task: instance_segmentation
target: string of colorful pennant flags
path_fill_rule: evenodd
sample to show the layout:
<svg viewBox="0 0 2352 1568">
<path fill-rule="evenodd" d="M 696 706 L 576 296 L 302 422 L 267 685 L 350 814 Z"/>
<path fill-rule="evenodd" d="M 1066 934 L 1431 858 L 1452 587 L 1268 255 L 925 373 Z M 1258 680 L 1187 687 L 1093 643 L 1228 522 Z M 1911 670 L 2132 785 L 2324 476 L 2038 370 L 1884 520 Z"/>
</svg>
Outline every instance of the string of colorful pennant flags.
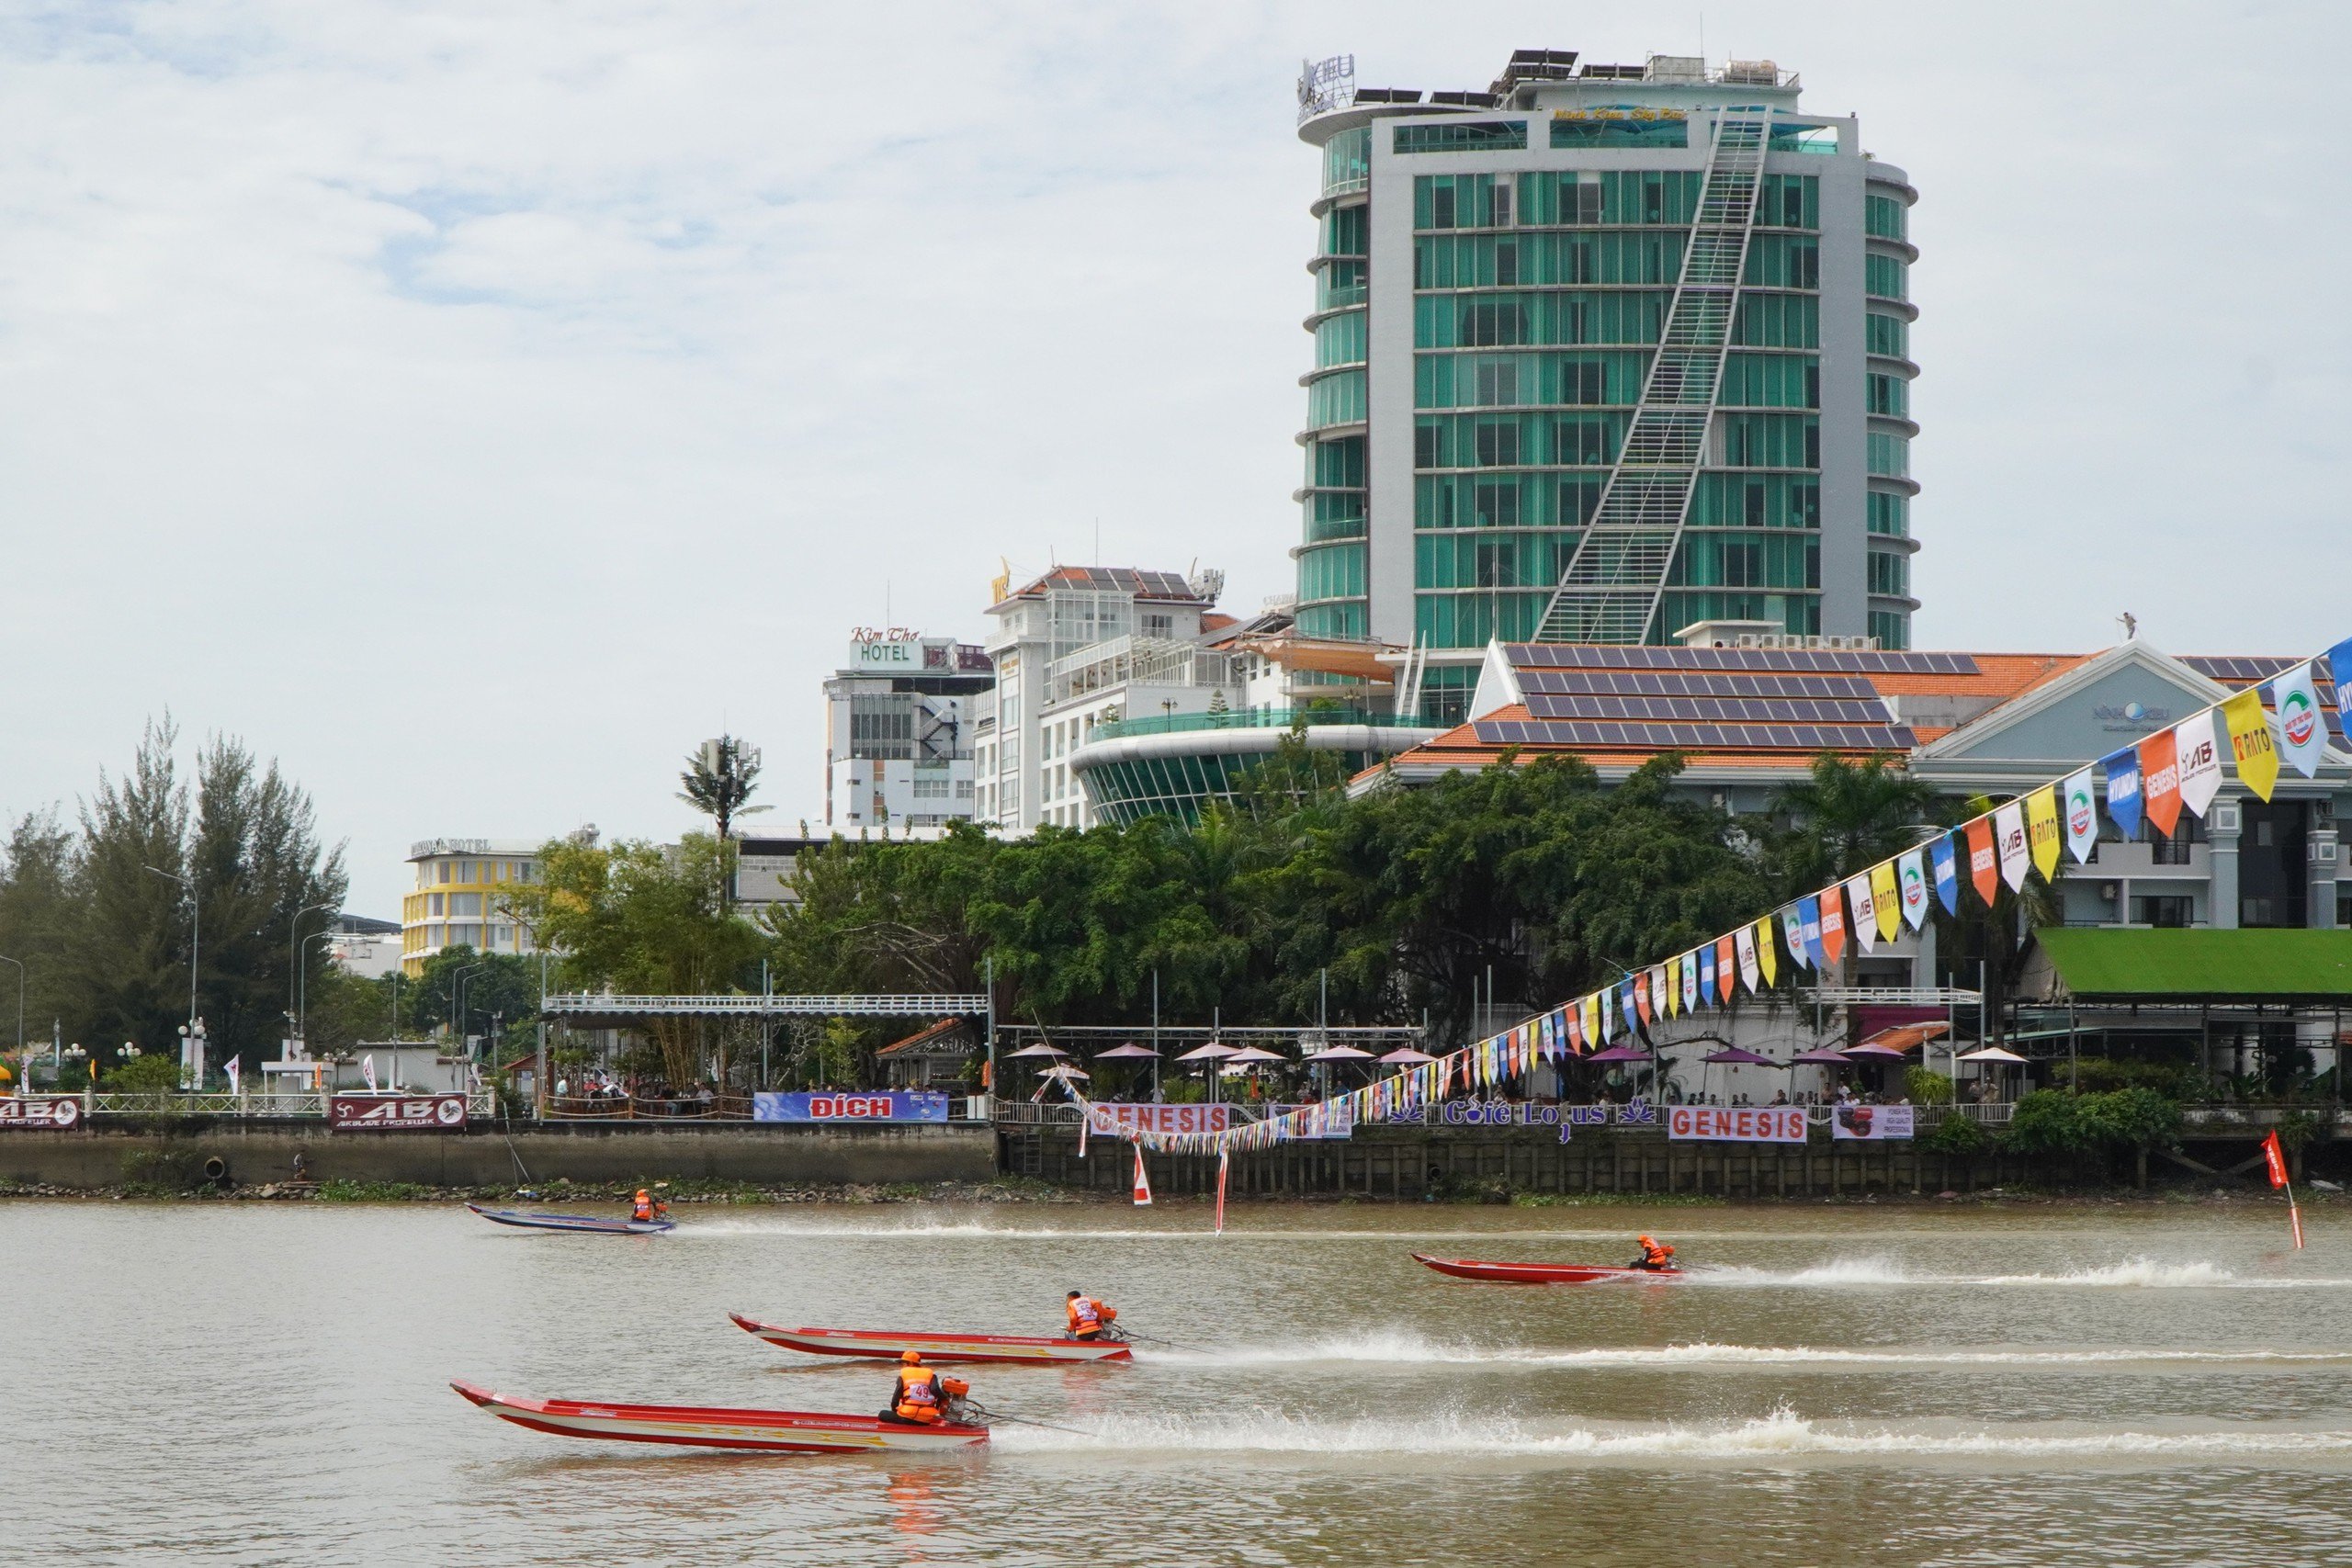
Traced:
<svg viewBox="0 0 2352 1568">
<path fill-rule="evenodd" d="M 1783 948 L 1797 968 L 1822 974 L 1840 963 L 1850 942 L 1863 954 L 1926 925 L 1929 888 L 1949 915 L 1961 909 L 1962 855 L 1970 886 L 1989 908 L 2004 886 L 2019 893 L 2030 870 L 2053 883 L 2064 853 L 2087 863 L 2098 841 L 2099 804 L 2125 839 L 2135 838 L 2143 820 L 2170 839 L 2184 809 L 2204 820 L 2222 784 L 2223 738 L 2239 783 L 2263 802 L 2270 801 L 2285 762 L 2305 778 L 2315 777 L 2329 738 L 2318 694 L 2317 666 L 2326 663 L 2345 729 L 2352 732 L 2352 637 L 2329 651 L 1986 811 L 1922 844 L 1729 932 L 1454 1052 L 1331 1100 L 1219 1132 L 1168 1133 L 1117 1124 L 1064 1077 L 1062 1081 L 1095 1134 L 1129 1139 L 1154 1150 L 1196 1154 L 1265 1147 L 1288 1139 L 1327 1137 L 1361 1122 L 1380 1122 L 1450 1098 L 1456 1089 L 1488 1090 L 1544 1062 L 1610 1049 L 1621 1027 L 1634 1036 L 1652 1022 L 1730 1005 L 1742 987 L 1752 995 L 1778 986 Z"/>
</svg>

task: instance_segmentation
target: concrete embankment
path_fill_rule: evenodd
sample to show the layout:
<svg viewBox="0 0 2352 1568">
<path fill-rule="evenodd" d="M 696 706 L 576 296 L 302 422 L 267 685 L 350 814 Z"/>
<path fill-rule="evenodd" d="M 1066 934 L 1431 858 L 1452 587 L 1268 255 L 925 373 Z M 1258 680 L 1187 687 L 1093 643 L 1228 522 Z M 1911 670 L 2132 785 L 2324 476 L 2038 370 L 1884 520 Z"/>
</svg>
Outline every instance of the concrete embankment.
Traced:
<svg viewBox="0 0 2352 1568">
<path fill-rule="evenodd" d="M 828 1128 L 734 1126 L 658 1128 L 584 1124 L 471 1130 L 459 1134 L 331 1132 L 316 1123 L 222 1122 L 162 1133 L 107 1127 L 66 1132 L 12 1131 L 0 1134 L 0 1180 L 21 1185 L 93 1190 L 137 1180 L 163 1162 L 176 1173 L 213 1175 L 209 1162 L 220 1161 L 220 1179 L 249 1184 L 292 1179 L 299 1153 L 306 1177 L 314 1181 L 395 1182 L 453 1188 L 567 1180 L 587 1183 L 679 1180 L 737 1182 L 763 1186 L 988 1181 L 994 1174 L 994 1142 L 987 1129 L 941 1126 Z"/>
</svg>

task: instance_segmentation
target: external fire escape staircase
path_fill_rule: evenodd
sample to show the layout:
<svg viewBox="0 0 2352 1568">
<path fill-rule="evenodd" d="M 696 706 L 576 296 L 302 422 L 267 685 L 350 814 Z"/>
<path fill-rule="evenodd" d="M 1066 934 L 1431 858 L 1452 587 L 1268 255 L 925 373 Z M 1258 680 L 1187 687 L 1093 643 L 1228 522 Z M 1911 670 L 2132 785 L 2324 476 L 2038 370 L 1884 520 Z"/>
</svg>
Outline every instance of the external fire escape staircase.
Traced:
<svg viewBox="0 0 2352 1568">
<path fill-rule="evenodd" d="M 1684 529 L 1699 466 L 1702 460 L 1738 300 L 1770 136 L 1770 107 L 1734 107 L 1717 113 L 1714 139 L 1683 265 L 1634 414 L 1594 512 L 1537 631 L 1536 641 L 1630 644 L 1645 641 Z"/>
</svg>

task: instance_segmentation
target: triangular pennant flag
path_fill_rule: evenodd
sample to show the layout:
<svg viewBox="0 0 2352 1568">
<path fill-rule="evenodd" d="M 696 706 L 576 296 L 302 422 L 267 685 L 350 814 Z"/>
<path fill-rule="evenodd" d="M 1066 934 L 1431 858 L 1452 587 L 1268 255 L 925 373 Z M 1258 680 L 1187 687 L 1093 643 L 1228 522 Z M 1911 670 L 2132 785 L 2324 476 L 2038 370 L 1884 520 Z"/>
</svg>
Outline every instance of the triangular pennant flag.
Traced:
<svg viewBox="0 0 2352 1568">
<path fill-rule="evenodd" d="M 2213 713 L 2208 709 L 2176 727 L 2176 752 L 2178 773 L 2178 789 L 2182 803 L 2200 819 L 2205 818 L 2222 783 L 2221 752 L 2216 738 Z"/>
<path fill-rule="evenodd" d="M 2055 788 L 2046 785 L 2030 794 L 2025 802 L 2030 858 L 2046 883 L 2054 879 L 2062 851 L 2062 832 Z"/>
<path fill-rule="evenodd" d="M 1141 1144 L 1136 1144 L 1135 1151 L 1135 1169 L 1133 1182 L 1133 1201 L 1135 1206 L 1151 1206 L 1153 1201 Z"/>
<path fill-rule="evenodd" d="M 2106 777 L 2107 811 L 2126 842 L 2137 837 L 2143 815 L 2143 782 L 2138 750 L 2129 746 L 2108 755 L 2100 763 Z"/>
<path fill-rule="evenodd" d="M 1838 885 L 1832 885 L 1819 894 L 1819 942 L 1822 953 L 1827 966 L 1840 964 L 1846 947 L 1847 934 L 1843 891 Z"/>
<path fill-rule="evenodd" d="M 1817 896 L 1806 896 L 1799 900 L 1800 930 L 1805 952 L 1807 967 L 1818 973 L 1828 960 L 1823 939 L 1824 914 L 1821 898 Z"/>
<path fill-rule="evenodd" d="M 2257 689 L 2250 688 L 2221 705 L 2222 718 L 2230 739 L 2233 758 L 2239 781 L 2258 798 L 2267 803 L 2272 796 L 2279 773 L 2278 752 Z"/>
<path fill-rule="evenodd" d="M 2174 835 L 2181 806 L 2176 730 L 2168 728 L 2146 737 L 2136 747 L 2144 811 L 2148 821 L 2167 839 Z"/>
<path fill-rule="evenodd" d="M 1760 989 L 1760 968 L 1757 951 L 1755 927 L 1744 926 L 1733 936 L 1740 977 L 1751 994 Z"/>
<path fill-rule="evenodd" d="M 1925 851 L 1915 849 L 1899 857 L 1896 864 L 1901 916 L 1915 931 L 1922 929 L 1928 914 L 1928 890 Z"/>
<path fill-rule="evenodd" d="M 1680 979 L 1681 1011 L 1686 1014 L 1695 1010 L 1699 1005 L 1700 990 L 1700 968 L 1695 952 L 1685 952 L 1679 960 L 1681 971 Z"/>
<path fill-rule="evenodd" d="M 1700 981 L 1699 991 L 1700 1006 L 1713 1006 L 1714 1001 L 1716 960 L 1713 948 L 1709 946 L 1698 949 Z"/>
<path fill-rule="evenodd" d="M 1995 845 L 1992 820 L 1989 817 L 1979 817 L 1966 824 L 1966 837 L 1969 852 L 1971 879 L 1982 900 L 1988 908 L 1996 904 L 1999 882 L 1999 865 Z"/>
<path fill-rule="evenodd" d="M 2327 741 L 2326 727 L 2321 714 L 2312 665 L 2307 662 L 2281 675 L 2272 684 L 2273 703 L 2276 709 L 2280 750 L 2286 761 L 2305 778 L 2314 777 Z"/>
<path fill-rule="evenodd" d="M 1900 930 L 1902 919 L 1894 863 L 1889 860 L 1874 866 L 1870 874 L 1873 909 L 1881 939 L 1893 942 Z"/>
<path fill-rule="evenodd" d="M 1758 920 L 1756 926 L 1758 960 L 1764 984 L 1768 987 L 1777 986 L 1778 964 L 1778 941 L 1773 920 L 1768 917 Z"/>
<path fill-rule="evenodd" d="M 1728 935 L 1717 939 L 1714 949 L 1717 997 L 1718 1002 L 1728 1005 L 1733 997 L 1737 984 L 1735 971 L 1736 958 L 1733 939 Z"/>
<path fill-rule="evenodd" d="M 2013 892 L 2021 890 L 2031 857 L 2021 802 L 2012 801 L 1998 807 L 1994 814 L 1994 826 L 2002 876 Z"/>
<path fill-rule="evenodd" d="M 1948 914 L 1957 915 L 1959 908 L 1959 883 L 1957 866 L 1958 842 L 1953 833 L 1946 832 L 1932 842 L 1929 850 L 1937 897 Z"/>
<path fill-rule="evenodd" d="M 1847 902 L 1851 913 L 1852 933 L 1862 953 L 1873 952 L 1878 937 L 1878 926 L 1875 917 L 1874 899 L 1868 875 L 1852 876 L 1845 885 Z"/>
<path fill-rule="evenodd" d="M 1781 910 L 1781 920 L 1783 938 L 1792 962 L 1799 967 L 1809 966 L 1809 955 L 1804 939 L 1804 919 L 1801 906 L 1792 902 Z"/>
<path fill-rule="evenodd" d="M 1650 977 L 1648 972 L 1645 971 L 1636 976 L 1634 982 L 1635 1014 L 1642 1025 L 1646 1026 L 1651 1021 L 1652 1012 Z"/>
<path fill-rule="evenodd" d="M 2086 767 L 2065 780 L 2061 787 L 2063 795 L 2064 825 L 2067 848 L 2078 864 L 2087 863 L 2095 852 L 2098 835 L 2098 818 L 2091 768 Z"/>
</svg>

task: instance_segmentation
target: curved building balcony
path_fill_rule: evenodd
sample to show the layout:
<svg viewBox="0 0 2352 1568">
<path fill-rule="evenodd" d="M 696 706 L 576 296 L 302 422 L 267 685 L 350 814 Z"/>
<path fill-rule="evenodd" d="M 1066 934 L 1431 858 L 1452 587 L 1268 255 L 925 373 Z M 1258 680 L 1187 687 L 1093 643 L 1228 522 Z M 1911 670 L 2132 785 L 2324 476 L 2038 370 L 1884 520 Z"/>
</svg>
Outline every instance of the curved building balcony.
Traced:
<svg viewBox="0 0 2352 1568">
<path fill-rule="evenodd" d="M 1255 796 L 1252 775 L 1295 732 L 1309 752 L 1334 755 L 1350 775 L 1434 737 L 1442 729 L 1419 721 L 1345 709 L 1300 709 L 1186 714 L 1149 716 L 1101 725 L 1071 755 L 1069 766 L 1101 819 L 1125 825 L 1156 814 L 1194 822 L 1210 803 L 1247 807 Z"/>
</svg>

